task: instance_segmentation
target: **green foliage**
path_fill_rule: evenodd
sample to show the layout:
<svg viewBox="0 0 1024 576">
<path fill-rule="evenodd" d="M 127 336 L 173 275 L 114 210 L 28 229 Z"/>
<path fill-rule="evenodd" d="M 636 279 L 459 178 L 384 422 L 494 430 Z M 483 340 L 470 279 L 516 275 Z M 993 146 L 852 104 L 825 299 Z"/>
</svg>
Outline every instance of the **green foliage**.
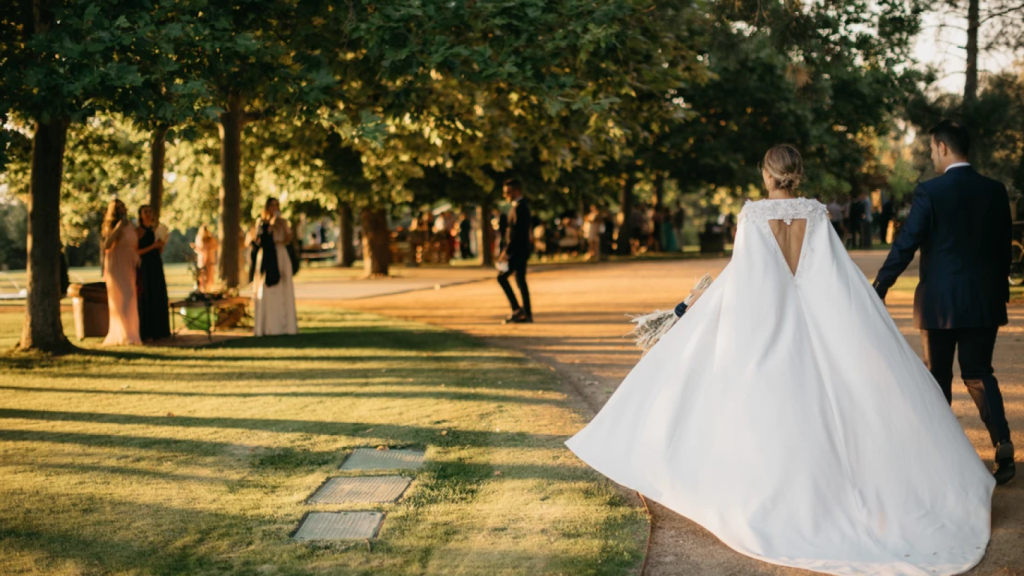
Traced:
<svg viewBox="0 0 1024 576">
<path fill-rule="evenodd" d="M 270 194 L 307 209 L 334 210 L 340 201 L 355 206 L 398 206 L 447 199 L 462 204 L 496 199 L 496 182 L 513 175 L 524 180 L 538 207 L 559 210 L 594 201 L 611 205 L 628 177 L 636 181 L 639 195 L 653 195 L 654 183 L 669 179 L 671 190 L 745 196 L 761 180 L 755 164 L 769 146 L 784 140 L 802 148 L 808 165 L 807 193 L 836 194 L 875 186 L 894 172 L 876 162 L 878 134 L 886 134 L 908 95 L 916 94 L 921 76 L 908 68 L 910 41 L 920 25 L 917 5 L 893 0 L 871 5 L 861 0 L 805 3 L 716 2 L 556 1 L 497 2 L 400 0 L 392 3 L 253 0 L 190 0 L 137 3 L 91 0 L 60 7 L 60 25 L 23 43 L 24 29 L 18 18 L 0 17 L 4 86 L 20 86 L 0 104 L 24 124 L 44 114 L 81 118 L 106 110 L 96 122 L 71 129 L 66 169 L 64 230 L 68 240 L 79 241 L 88 225 L 83 221 L 116 191 L 134 204 L 143 200 L 151 131 L 158 125 L 175 125 L 168 135 L 164 222 L 182 230 L 215 221 L 221 177 L 216 121 L 232 94 L 242 94 L 246 116 L 241 165 L 243 223 Z M 25 189 L 27 159 L 16 143 L 2 148 L 12 161 L 6 179 L 17 190 Z M 14 0 L 12 13 L 24 19 L 29 2 Z"/>
<path fill-rule="evenodd" d="M 0 192 L 0 268 L 15 269 L 22 269 L 26 266 L 27 230 L 27 211 L 25 205 L 15 198 L 6 197 Z"/>
<path fill-rule="evenodd" d="M 988 78 L 979 98 L 979 105 L 974 117 L 976 123 L 974 135 L 974 156 L 980 168 L 988 175 L 1004 182 L 1017 194 L 1024 194 L 1024 62 L 1016 70 L 994 75 Z"/>
<path fill-rule="evenodd" d="M 137 63 L 126 57 L 136 43 L 159 32 L 144 6 L 149 3 L 124 0 L 95 0 L 75 2 L 50 2 L 26 0 L 9 0 L 0 21 L 0 42 L 3 49 L 0 112 L 10 111 L 23 118 L 46 122 L 61 120 L 81 121 L 125 94 L 138 90 L 145 82 Z M 34 8 L 38 8 L 38 30 L 33 20 Z"/>
<path fill-rule="evenodd" d="M 876 10 L 860 1 L 801 4 L 718 3 L 708 37 L 708 50 L 703 56 L 713 80 L 680 91 L 680 96 L 695 113 L 694 117 L 676 127 L 666 142 L 673 175 L 690 187 L 711 183 L 734 186 L 760 183 L 757 163 L 770 146 L 783 142 L 795 144 L 803 153 L 808 174 L 804 193 L 830 195 L 843 188 L 861 189 L 870 186 L 873 176 L 867 168 L 874 154 L 870 145 L 873 134 L 887 132 L 903 101 L 918 90 L 919 74 L 906 67 L 912 37 L 920 28 L 916 9 L 901 2 L 884 2 Z"/>
<path fill-rule="evenodd" d="M 1019 65 L 1016 69 L 989 76 L 982 88 L 970 122 L 966 123 L 972 138 L 970 157 L 972 163 L 980 172 L 1004 182 L 1014 195 L 1024 193 L 1024 65 Z M 929 142 L 928 130 L 944 118 L 951 118 L 964 122 L 961 96 L 947 93 L 941 93 L 933 98 L 922 95 L 914 100 L 908 108 L 908 118 L 918 129 L 918 139 L 919 163 L 930 166 L 927 158 Z"/>
</svg>

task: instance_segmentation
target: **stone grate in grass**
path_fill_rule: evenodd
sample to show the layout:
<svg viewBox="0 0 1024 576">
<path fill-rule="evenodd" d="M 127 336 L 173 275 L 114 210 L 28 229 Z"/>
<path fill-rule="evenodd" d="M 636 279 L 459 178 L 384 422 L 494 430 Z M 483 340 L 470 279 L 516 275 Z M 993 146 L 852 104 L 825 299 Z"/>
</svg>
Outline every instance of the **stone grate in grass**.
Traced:
<svg viewBox="0 0 1024 576">
<path fill-rule="evenodd" d="M 375 537 L 383 521 L 384 516 L 381 512 L 367 511 L 357 512 L 312 512 L 305 517 L 293 537 L 295 541 L 369 539 Z"/>
<path fill-rule="evenodd" d="M 386 503 L 395 501 L 401 496 L 411 483 L 411 479 L 400 476 L 376 476 L 374 477 L 345 477 L 331 478 L 309 498 L 308 503 L 313 504 L 372 503 Z"/>
<path fill-rule="evenodd" d="M 345 460 L 340 470 L 415 470 L 421 468 L 424 463 L 424 452 L 415 450 L 379 450 L 363 448 L 358 448 Z"/>
</svg>

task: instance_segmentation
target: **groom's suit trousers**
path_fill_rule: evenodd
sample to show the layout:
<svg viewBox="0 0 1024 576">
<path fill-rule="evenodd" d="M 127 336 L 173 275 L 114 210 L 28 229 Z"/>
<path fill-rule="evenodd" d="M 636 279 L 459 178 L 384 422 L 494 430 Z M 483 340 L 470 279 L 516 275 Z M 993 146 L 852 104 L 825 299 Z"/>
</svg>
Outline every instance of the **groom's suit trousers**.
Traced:
<svg viewBox="0 0 1024 576">
<path fill-rule="evenodd" d="M 1001 394 L 992 364 L 993 353 L 998 327 L 985 328 L 969 328 L 938 330 L 921 330 L 924 352 L 924 360 L 940 387 L 948 402 L 952 402 L 953 360 L 957 350 L 962 377 L 995 446 L 1011 439 Z"/>
</svg>

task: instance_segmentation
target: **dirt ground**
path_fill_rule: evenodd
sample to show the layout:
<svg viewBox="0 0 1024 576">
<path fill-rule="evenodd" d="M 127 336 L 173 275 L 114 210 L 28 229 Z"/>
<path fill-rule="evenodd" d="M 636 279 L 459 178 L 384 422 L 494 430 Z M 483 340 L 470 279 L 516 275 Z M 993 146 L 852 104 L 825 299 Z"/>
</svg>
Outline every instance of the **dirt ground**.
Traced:
<svg viewBox="0 0 1024 576">
<path fill-rule="evenodd" d="M 579 265 L 530 275 L 535 324 L 503 326 L 499 320 L 508 314 L 508 306 L 498 285 L 492 281 L 481 281 L 433 290 L 347 301 L 336 305 L 438 324 L 473 334 L 497 345 L 517 349 L 553 367 L 593 413 L 601 407 L 640 356 L 624 334 L 631 328 L 625 315 L 673 307 L 705 271 L 716 275 L 728 261 L 721 259 Z M 645 573 L 650 576 L 713 575 L 810 574 L 754 561 L 732 551 L 704 529 L 666 509 L 653 504 L 652 547 Z M 993 505 L 993 533 L 987 556 L 971 575 L 1024 576 L 1024 477 L 996 490 Z M 1024 306 L 1013 306 L 1009 325 L 1000 331 L 994 362 L 1000 381 L 1015 445 L 1024 450 Z M 994 451 L 965 387 L 955 384 L 954 411 L 983 459 L 990 463 Z M 911 323 L 911 295 L 897 292 L 888 297 L 889 310 L 912 346 L 920 353 L 920 340 Z M 859 253 L 854 258 L 870 278 L 884 259 L 885 253 Z M 1017 461 L 1024 461 L 1019 451 Z"/>
</svg>

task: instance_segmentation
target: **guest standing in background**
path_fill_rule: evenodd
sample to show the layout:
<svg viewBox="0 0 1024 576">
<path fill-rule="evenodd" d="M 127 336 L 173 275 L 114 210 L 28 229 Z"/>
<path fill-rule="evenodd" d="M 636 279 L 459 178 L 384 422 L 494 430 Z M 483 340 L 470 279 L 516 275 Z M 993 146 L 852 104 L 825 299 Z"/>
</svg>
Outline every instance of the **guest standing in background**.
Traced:
<svg viewBox="0 0 1024 576">
<path fill-rule="evenodd" d="M 545 257 L 549 254 L 548 229 L 544 222 L 538 218 L 534 218 L 534 224 L 532 228 L 532 232 L 533 252 L 542 257 Z"/>
<path fill-rule="evenodd" d="M 858 248 L 863 242 L 861 235 L 863 232 L 863 225 L 866 217 L 865 212 L 865 204 L 860 196 L 852 198 L 850 205 L 847 218 L 848 218 L 847 231 L 848 229 L 847 244 L 847 248 Z"/>
<path fill-rule="evenodd" d="M 298 334 L 297 318 L 292 273 L 292 266 L 286 246 L 291 240 L 291 231 L 286 219 L 281 215 L 279 203 L 276 198 L 270 198 L 265 202 L 265 207 L 253 230 L 255 240 L 254 249 L 258 251 L 254 268 L 256 272 L 253 285 L 254 315 L 255 336 L 291 334 Z"/>
<path fill-rule="evenodd" d="M 140 258 L 137 279 L 137 287 L 140 337 L 145 342 L 170 337 L 170 330 L 168 312 L 168 296 L 166 282 L 161 255 L 166 244 L 166 238 L 157 235 L 157 224 L 152 207 L 145 205 L 138 210 L 138 254 Z"/>
<path fill-rule="evenodd" d="M 527 263 L 530 256 L 532 217 L 528 203 L 522 192 L 520 180 L 511 179 L 504 182 L 503 191 L 506 200 L 511 203 L 508 239 L 506 247 L 499 256 L 499 263 L 507 264 L 507 268 L 499 273 L 498 280 L 510 303 L 512 313 L 504 323 L 531 323 L 533 319 L 529 291 L 526 279 Z M 509 276 L 514 274 L 521 295 L 522 307 L 518 302 L 508 280 Z"/>
<path fill-rule="evenodd" d="M 894 216 L 894 202 L 891 197 L 885 199 L 882 204 L 881 210 L 879 214 L 879 234 L 881 243 L 889 243 L 891 240 L 889 236 L 889 228 Z"/>
<path fill-rule="evenodd" d="M 574 256 L 578 253 L 581 244 L 580 229 L 576 224 L 573 217 L 567 216 L 561 219 L 560 236 L 558 243 L 559 249 L 563 257 Z"/>
<path fill-rule="evenodd" d="M 837 199 L 833 197 L 826 207 L 829 215 L 829 219 L 832 226 L 839 238 L 843 239 L 844 235 L 843 228 L 843 210 Z"/>
<path fill-rule="evenodd" d="M 586 239 L 588 248 L 585 261 L 600 261 L 601 257 L 601 231 L 603 224 L 603 220 L 600 208 L 596 204 L 591 206 L 590 211 L 585 218 L 584 227 L 584 235 Z"/>
<path fill-rule="evenodd" d="M 616 215 L 609 210 L 602 210 L 602 216 L 603 220 L 601 229 L 600 242 L 600 253 L 604 255 L 613 253 L 615 244 L 616 230 Z"/>
<path fill-rule="evenodd" d="M 455 235 L 456 217 L 452 211 L 449 209 L 444 211 L 435 218 L 434 227 L 435 235 L 444 240 L 443 248 L 445 252 L 446 261 L 452 260 L 454 256 L 456 233 Z"/>
<path fill-rule="evenodd" d="M 656 240 L 654 234 L 654 208 L 645 203 L 641 203 L 639 212 L 640 222 L 640 241 L 637 253 L 651 251 L 657 251 Z"/>
<path fill-rule="evenodd" d="M 460 253 L 462 259 L 470 259 L 474 257 L 471 249 L 472 227 L 472 222 L 467 212 L 462 212 L 457 226 L 458 230 L 458 234 Z"/>
<path fill-rule="evenodd" d="M 424 211 L 412 219 L 409 228 L 408 240 L 410 244 L 410 249 L 413 255 L 408 264 L 410 266 L 415 266 L 422 262 L 430 243 L 431 237 L 429 213 Z"/>
<path fill-rule="evenodd" d="M 870 197 L 867 193 L 863 193 L 859 201 L 863 206 L 862 210 L 863 218 L 861 224 L 860 238 L 861 242 L 860 247 L 863 249 L 872 249 L 872 224 L 873 220 L 872 215 L 873 207 Z"/>
<path fill-rule="evenodd" d="M 219 240 L 210 231 L 205 223 L 199 227 L 195 242 L 191 245 L 196 253 L 196 262 L 199 272 L 198 290 L 205 293 L 214 290 L 219 249 Z"/>
<path fill-rule="evenodd" d="M 676 252 L 680 249 L 674 228 L 671 211 L 666 207 L 659 205 L 658 210 L 660 217 L 661 225 L 660 244 L 663 252 Z"/>
<path fill-rule="evenodd" d="M 138 239 L 135 227 L 127 220 L 127 208 L 121 200 L 114 200 L 109 205 L 102 225 L 103 245 L 103 277 L 106 285 L 109 311 L 109 326 L 107 335 L 103 342 L 103 346 L 137 345 L 141 343 L 136 286 L 136 270 L 139 260 L 137 251 Z"/>
<path fill-rule="evenodd" d="M 684 232 L 686 216 L 686 212 L 681 203 L 677 201 L 675 209 L 672 214 L 672 223 L 673 231 L 676 237 L 676 244 L 681 251 L 684 243 Z"/>
</svg>

